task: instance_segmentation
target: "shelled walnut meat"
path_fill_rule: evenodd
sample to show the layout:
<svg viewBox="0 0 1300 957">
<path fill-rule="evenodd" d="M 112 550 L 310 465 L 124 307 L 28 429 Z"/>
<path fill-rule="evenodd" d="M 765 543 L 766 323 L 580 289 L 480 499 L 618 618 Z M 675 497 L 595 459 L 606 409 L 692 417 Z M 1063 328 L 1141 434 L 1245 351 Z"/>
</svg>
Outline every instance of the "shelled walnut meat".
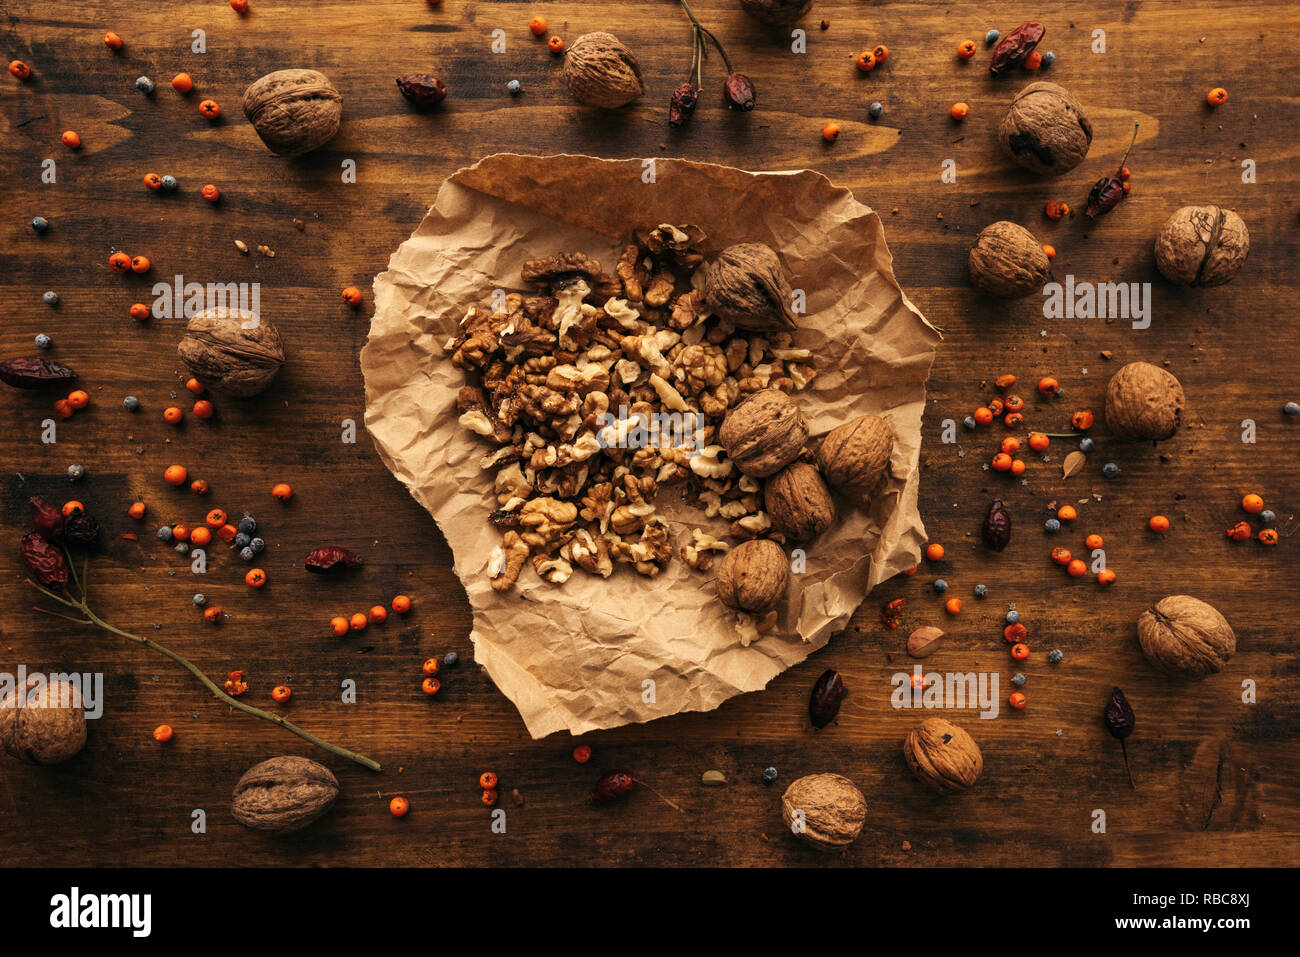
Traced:
<svg viewBox="0 0 1300 957">
<path fill-rule="evenodd" d="M 972 737 L 960 727 L 942 718 L 934 717 L 926 719 L 906 735 L 903 745 L 904 757 L 913 774 L 931 789 L 946 793 L 965 791 L 975 784 L 983 770 L 982 753 Z"/>
<path fill-rule="evenodd" d="M 86 719 L 79 689 L 75 684 L 59 679 L 46 681 L 33 676 L 21 687 L 12 688 L 0 702 L 0 744 L 8 754 L 26 762 L 51 765 L 67 761 L 83 750 L 87 737 Z"/>
<path fill-rule="evenodd" d="M 1173 436 L 1179 427 L 1186 402 L 1185 394 L 1177 378 L 1165 369 L 1146 362 L 1133 362 L 1125 365 L 1112 376 L 1106 392 L 1105 417 L 1107 426 L 1117 437 L 1135 439 L 1164 440 Z"/>
<path fill-rule="evenodd" d="M 1143 613 L 1138 622 L 1138 637 L 1143 652 L 1152 665 L 1164 673 L 1192 680 L 1198 680 L 1222 670 L 1228 660 L 1236 651 L 1236 637 L 1234 631 L 1221 613 L 1210 604 L 1188 595 L 1174 595 L 1165 598 Z"/>
<path fill-rule="evenodd" d="M 981 231 L 968 256 L 970 281 L 975 288 L 987 295 L 1007 299 L 1021 299 L 1040 289 L 1050 276 L 1050 261 L 1038 240 L 1025 228 L 1009 221 L 1000 221 L 992 224 Z"/>
</svg>

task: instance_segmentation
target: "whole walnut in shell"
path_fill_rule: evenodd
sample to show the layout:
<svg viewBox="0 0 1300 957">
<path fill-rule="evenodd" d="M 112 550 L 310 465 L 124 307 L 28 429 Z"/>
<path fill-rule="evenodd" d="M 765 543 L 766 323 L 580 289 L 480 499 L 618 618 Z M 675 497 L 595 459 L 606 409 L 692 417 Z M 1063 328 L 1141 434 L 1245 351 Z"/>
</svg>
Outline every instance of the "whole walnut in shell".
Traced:
<svg viewBox="0 0 1300 957">
<path fill-rule="evenodd" d="M 728 412 L 718 432 L 718 438 L 728 456 L 743 474 L 754 477 L 765 477 L 773 474 L 797 458 L 803 450 L 809 434 L 803 415 L 787 394 L 778 389 L 770 388 L 753 393 Z"/>
<path fill-rule="evenodd" d="M 1236 637 L 1234 631 L 1220 612 L 1208 603 L 1187 595 L 1174 595 L 1162 599 L 1138 619 L 1138 634 L 1141 647 L 1150 663 L 1164 673 L 1194 680 L 1219 672 L 1236 650 Z"/>
<path fill-rule="evenodd" d="M 827 482 L 833 487 L 864 502 L 886 472 L 892 455 L 894 438 L 890 425 L 881 417 L 869 414 L 858 417 L 831 430 L 825 437 L 816 454 L 817 465 Z"/>
<path fill-rule="evenodd" d="M 1004 151 L 1019 165 L 1041 174 L 1060 174 L 1075 168 L 1087 155 L 1093 136 L 1091 125 L 1077 100 L 1061 86 L 1048 82 L 1034 82 L 1017 93 L 999 126 L 999 141 Z"/>
<path fill-rule="evenodd" d="M 342 97 L 325 75 L 315 70 L 287 69 L 273 72 L 258 79 L 246 89 L 243 99 L 243 112 L 267 147 L 275 154 L 290 157 L 302 155 L 323 145 L 335 136 L 340 128 L 342 111 Z"/>
<path fill-rule="evenodd" d="M 1212 205 L 1182 207 L 1166 221 L 1156 239 L 1155 254 L 1158 269 L 1165 278 L 1174 283 L 1196 286 L 1217 286 L 1229 282 L 1245 262 L 1250 248 L 1249 231 L 1237 212 Z"/>
<path fill-rule="evenodd" d="M 727 247 L 707 268 L 704 288 L 705 300 L 713 313 L 743 329 L 762 331 L 794 329 L 795 322 L 791 304 L 792 291 L 775 251 L 762 243 L 743 243 Z"/>
<path fill-rule="evenodd" d="M 609 109 L 616 109 L 641 96 L 645 91 L 639 64 L 629 49 L 615 36 L 607 32 L 592 32 L 579 37 L 566 53 L 562 71 L 563 77 L 572 95 L 583 104 Z"/>
<path fill-rule="evenodd" d="M 907 734 L 903 744 L 904 757 L 913 774 L 931 789 L 946 793 L 965 791 L 975 784 L 983 769 L 982 753 L 972 737 L 961 728 L 943 718 L 933 717 L 927 719 Z"/>
<path fill-rule="evenodd" d="M 1038 240 L 1025 228 L 1009 221 L 1000 221 L 992 224 L 981 231 L 968 257 L 970 280 L 974 287 L 985 294 L 1006 299 L 1020 299 L 1040 289 L 1050 276 L 1050 261 Z"/>
<path fill-rule="evenodd" d="M 318 763 L 301 756 L 279 756 L 262 762 L 249 769 L 239 780 L 233 792 L 232 813 L 238 822 L 249 828 L 277 833 L 288 833 L 308 826 L 326 813 L 337 798 L 339 785 L 331 770 Z"/>
<path fill-rule="evenodd" d="M 765 25 L 776 27 L 787 27 L 792 25 L 805 15 L 813 4 L 813 0 L 739 0 L 746 13 Z"/>
<path fill-rule="evenodd" d="M 799 838 L 822 850 L 835 850 L 846 846 L 858 838 L 865 822 L 867 807 L 865 799 L 860 790 L 844 776 L 831 773 L 820 773 L 805 776 L 793 781 L 782 796 L 782 818 L 786 826 Z"/>
<path fill-rule="evenodd" d="M 79 753 L 86 743 L 87 731 L 86 720 L 79 689 L 76 685 L 59 679 L 48 681 L 32 676 L 22 686 L 12 689 L 0 702 L 0 742 L 7 753 L 26 762 L 49 765 L 63 763 Z"/>
<path fill-rule="evenodd" d="M 715 579 L 715 585 L 720 601 L 729 608 L 760 617 L 776 607 L 783 598 L 788 584 L 789 560 L 779 545 L 769 539 L 755 539 L 740 544 L 726 552 L 719 564 Z"/>
<path fill-rule="evenodd" d="M 764 489 L 765 509 L 775 528 L 789 539 L 796 541 L 804 541 L 814 538 L 831 526 L 836 514 L 833 500 L 821 475 L 815 467 L 797 460 L 767 479 Z"/>
<path fill-rule="evenodd" d="M 1182 388 L 1177 378 L 1166 370 L 1146 362 L 1133 362 L 1124 366 L 1113 375 L 1108 385 L 1105 406 L 1106 424 L 1116 436 L 1123 438 L 1162 440 L 1172 437 L 1178 429 L 1186 399 Z"/>
<path fill-rule="evenodd" d="M 265 391 L 271 384 L 286 359 L 278 331 L 272 323 L 244 310 L 215 307 L 198 314 L 189 321 L 185 335 L 178 345 L 178 355 L 193 376 L 218 391 L 234 397 L 250 397 Z"/>
</svg>

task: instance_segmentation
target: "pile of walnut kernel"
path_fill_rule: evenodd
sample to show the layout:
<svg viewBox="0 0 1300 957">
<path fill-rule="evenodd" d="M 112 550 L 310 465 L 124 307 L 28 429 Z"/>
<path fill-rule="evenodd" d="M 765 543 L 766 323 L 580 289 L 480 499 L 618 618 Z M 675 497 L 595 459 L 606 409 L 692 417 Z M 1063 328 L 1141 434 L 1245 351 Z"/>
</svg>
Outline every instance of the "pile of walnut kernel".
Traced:
<svg viewBox="0 0 1300 957">
<path fill-rule="evenodd" d="M 706 236 L 698 227 L 662 225 L 650 230 L 637 245 L 628 245 L 612 276 L 580 251 L 526 261 L 521 279 L 535 287 L 535 294 L 510 294 L 486 306 L 471 306 L 445 350 L 468 379 L 456 398 L 460 424 L 494 446 L 480 459 L 482 468 L 493 472 L 498 508 L 489 519 L 504 535 L 488 566 L 494 590 L 510 590 L 528 561 L 541 578 L 556 585 L 568 581 L 576 568 L 607 579 L 620 562 L 654 578 L 674 557 L 668 528 L 656 513 L 656 501 L 662 489 L 675 485 L 710 518 L 726 519 L 734 539 L 783 538 L 763 509 L 763 479 L 741 474 L 718 441 L 718 429 L 730 409 L 752 394 L 771 389 L 788 394 L 805 388 L 816 375 L 809 350 L 793 348 L 789 290 L 772 250 L 753 244 L 730 247 L 709 266 L 698 248 Z M 706 572 L 729 545 L 697 528 L 679 555 L 692 568 Z M 694 432 L 663 431 L 649 441 L 622 441 L 636 426 L 671 412 L 688 419 Z"/>
</svg>

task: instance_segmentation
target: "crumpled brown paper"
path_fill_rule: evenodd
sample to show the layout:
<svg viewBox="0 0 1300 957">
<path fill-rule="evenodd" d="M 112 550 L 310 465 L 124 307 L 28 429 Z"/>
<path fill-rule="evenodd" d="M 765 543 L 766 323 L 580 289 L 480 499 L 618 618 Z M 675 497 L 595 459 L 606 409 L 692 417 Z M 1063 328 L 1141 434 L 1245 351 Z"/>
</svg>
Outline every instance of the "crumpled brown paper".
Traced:
<svg viewBox="0 0 1300 957">
<path fill-rule="evenodd" d="M 674 159 L 614 161 L 575 155 L 540 157 L 498 153 L 452 175 L 441 187 L 434 206 L 374 282 L 376 310 L 361 361 L 367 393 L 366 424 L 386 465 L 436 520 L 454 553 L 454 567 L 473 607 L 475 657 L 517 707 L 534 738 L 565 729 L 574 734 L 718 706 L 733 695 L 756 690 L 827 642 L 876 584 L 916 564 L 926 536 L 916 505 L 920 432 L 925 386 L 939 336 L 896 284 L 879 216 L 815 171 L 760 173 Z M 453 401 L 464 376 L 443 354 L 469 304 L 486 302 L 492 289 L 520 289 L 523 260 L 563 250 L 583 250 L 610 271 L 632 233 L 662 223 L 697 224 L 707 233 L 706 255 L 739 241 L 762 241 L 778 251 L 793 288 L 808 296 L 794 345 L 812 349 L 819 374 L 808 390 L 794 394 L 814 436 L 864 412 L 885 416 L 896 435 L 889 483 L 865 512 L 836 497 L 840 515 L 833 528 L 806 547 L 806 571 L 793 574 L 777 631 L 743 648 L 731 613 L 717 600 L 710 575 L 690 570 L 677 555 L 660 577 L 648 579 L 621 565 L 607 581 L 577 571 L 565 586 L 546 584 L 526 565 L 515 590 L 500 594 L 489 587 L 489 560 L 501 537 L 486 520 L 496 506 L 491 473 L 478 467 L 488 445 L 458 425 Z M 666 521 L 679 547 L 697 526 L 720 536 L 726 528 L 665 489 L 657 514 Z"/>
</svg>

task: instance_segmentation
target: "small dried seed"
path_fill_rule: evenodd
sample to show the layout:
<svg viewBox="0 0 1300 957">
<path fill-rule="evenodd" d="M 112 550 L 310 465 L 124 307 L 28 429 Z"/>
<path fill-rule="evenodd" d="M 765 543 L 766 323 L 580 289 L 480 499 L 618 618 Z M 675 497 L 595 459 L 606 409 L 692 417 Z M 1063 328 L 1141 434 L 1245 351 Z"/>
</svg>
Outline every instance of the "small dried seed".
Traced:
<svg viewBox="0 0 1300 957">
<path fill-rule="evenodd" d="M 1062 469 L 1064 478 L 1068 478 L 1082 470 L 1087 461 L 1085 453 L 1081 451 L 1075 451 L 1067 455 L 1063 463 Z"/>
<path fill-rule="evenodd" d="M 703 773 L 701 777 L 701 782 L 703 786 L 716 787 L 725 786 L 726 782 L 726 777 L 724 772 L 717 770 L 710 770 Z"/>
<path fill-rule="evenodd" d="M 235 246 L 242 254 L 248 254 L 250 248 L 242 240 L 237 239 L 233 241 Z"/>
</svg>

